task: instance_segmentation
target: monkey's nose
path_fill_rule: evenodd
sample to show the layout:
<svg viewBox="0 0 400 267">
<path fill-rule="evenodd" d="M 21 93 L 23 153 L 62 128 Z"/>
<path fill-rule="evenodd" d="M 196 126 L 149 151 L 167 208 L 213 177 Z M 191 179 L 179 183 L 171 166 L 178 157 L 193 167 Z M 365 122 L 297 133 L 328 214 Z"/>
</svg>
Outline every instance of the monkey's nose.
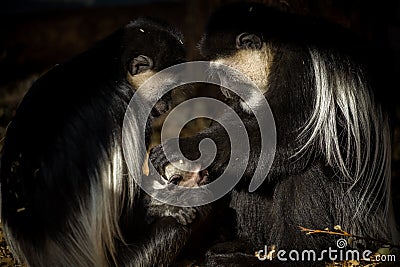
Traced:
<svg viewBox="0 0 400 267">
<path fill-rule="evenodd" d="M 169 178 L 169 183 L 172 184 L 178 185 L 181 181 L 184 178 L 181 175 L 177 174 L 174 175 Z"/>
</svg>

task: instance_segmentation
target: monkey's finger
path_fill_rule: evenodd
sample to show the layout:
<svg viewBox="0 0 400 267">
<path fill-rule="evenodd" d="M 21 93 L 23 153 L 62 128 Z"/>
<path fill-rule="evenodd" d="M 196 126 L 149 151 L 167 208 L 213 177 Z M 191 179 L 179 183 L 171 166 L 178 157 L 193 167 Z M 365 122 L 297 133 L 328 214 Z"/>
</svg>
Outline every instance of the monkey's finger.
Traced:
<svg viewBox="0 0 400 267">
<path fill-rule="evenodd" d="M 190 210 L 190 212 L 188 212 L 188 216 L 189 215 L 191 220 L 193 221 L 196 217 L 197 209 L 191 207 Z"/>
<path fill-rule="evenodd" d="M 164 153 L 163 149 L 161 145 L 158 145 L 150 150 L 149 161 L 150 161 L 149 164 L 152 164 L 156 171 L 157 171 L 162 175 L 164 175 L 164 168 L 169 162 L 166 157 Z"/>
<path fill-rule="evenodd" d="M 149 168 L 152 175 L 154 175 L 153 171 L 157 171 L 159 174 L 164 175 L 163 168 L 164 161 L 166 161 L 166 159 L 162 149 L 157 146 L 150 150 L 148 161 L 149 167 L 151 163 L 151 165 L 155 168 Z"/>
<path fill-rule="evenodd" d="M 173 218 L 174 217 L 177 221 L 177 222 L 183 225 L 187 225 L 188 224 L 185 217 L 184 218 L 184 214 L 183 214 L 179 212 L 180 213 L 174 214 Z"/>
<path fill-rule="evenodd" d="M 196 217 L 196 209 L 191 207 L 187 208 L 186 208 L 183 210 L 181 212 L 185 218 L 186 222 L 188 223 L 192 223 Z"/>
</svg>

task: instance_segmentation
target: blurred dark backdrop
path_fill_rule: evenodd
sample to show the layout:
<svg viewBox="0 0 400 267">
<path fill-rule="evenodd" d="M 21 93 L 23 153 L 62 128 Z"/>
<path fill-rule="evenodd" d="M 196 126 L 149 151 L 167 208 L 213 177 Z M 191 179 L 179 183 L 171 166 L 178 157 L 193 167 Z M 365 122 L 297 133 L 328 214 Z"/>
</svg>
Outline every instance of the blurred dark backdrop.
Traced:
<svg viewBox="0 0 400 267">
<path fill-rule="evenodd" d="M 90 47 L 95 41 L 101 39 L 129 21 L 139 16 L 152 16 L 161 18 L 179 27 L 184 33 L 188 50 L 188 59 L 192 60 L 200 58 L 196 45 L 200 39 L 208 16 L 214 10 L 221 5 L 236 0 L 193 0 L 189 1 L 167 0 L 141 0 L 137 1 L 121 0 L 4 0 L 0 2 L 0 140 L 4 137 L 5 130 L 20 100 L 33 81 L 45 71 L 55 65 Z M 393 0 L 381 1 L 346 0 L 256 0 L 289 12 L 322 17 L 350 29 L 375 45 L 385 59 L 383 68 L 387 68 L 387 78 L 396 81 L 395 77 L 400 77 L 400 1 Z M 393 128 L 393 196 L 398 223 L 400 219 L 400 107 L 399 86 L 397 82 L 388 88 L 380 88 L 385 104 L 390 111 Z"/>
</svg>

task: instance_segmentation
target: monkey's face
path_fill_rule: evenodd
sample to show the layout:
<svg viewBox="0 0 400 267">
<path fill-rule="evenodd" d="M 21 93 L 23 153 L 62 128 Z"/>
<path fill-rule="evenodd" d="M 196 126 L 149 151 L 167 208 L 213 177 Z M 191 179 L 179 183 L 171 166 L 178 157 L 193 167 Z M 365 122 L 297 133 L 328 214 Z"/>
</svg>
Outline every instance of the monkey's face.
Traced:
<svg viewBox="0 0 400 267">
<path fill-rule="evenodd" d="M 230 81 L 243 81 L 243 75 L 253 83 L 261 92 L 263 94 L 267 91 L 270 68 L 272 63 L 273 55 L 269 45 L 262 41 L 261 37 L 253 33 L 243 32 L 236 35 L 231 44 L 225 49 L 223 48 L 219 51 L 211 52 L 209 45 L 214 42 L 208 38 L 216 38 L 216 35 L 206 35 L 203 39 L 201 49 L 208 52 L 207 56 L 216 72 L 222 84 L 230 84 Z M 248 105 L 244 102 L 249 102 L 256 105 L 258 101 L 257 94 L 249 91 L 245 100 L 240 98 L 229 90 L 221 87 L 221 91 L 226 97 L 234 102 L 239 102 L 245 111 L 249 110 Z M 234 69 L 239 72 L 226 71 L 225 65 Z"/>
<path fill-rule="evenodd" d="M 262 25 L 265 25 L 265 16 L 260 15 L 263 11 L 260 6 L 251 4 L 235 5 L 230 9 L 217 12 L 211 17 L 206 29 L 206 33 L 203 37 L 200 43 L 200 51 L 203 57 L 212 62 L 218 70 L 220 64 L 226 65 L 235 69 L 242 73 L 264 93 L 267 91 L 269 74 L 273 59 L 273 52 L 271 44 L 265 40 L 265 37 L 261 29 Z M 230 80 L 241 79 L 234 73 L 223 73 L 225 77 L 219 75 L 220 79 L 226 79 Z M 222 89 L 225 96 L 239 101 L 239 98 L 231 94 L 228 90 Z M 253 97 L 249 94 L 249 101 Z"/>
<path fill-rule="evenodd" d="M 198 187 L 209 183 L 208 174 L 208 170 L 201 170 L 200 165 L 189 166 L 191 171 L 186 171 L 179 169 L 175 167 L 176 165 L 184 167 L 184 166 L 189 167 L 188 163 L 182 162 L 176 162 L 175 165 L 170 164 L 165 167 L 165 176 L 169 184 L 177 185 L 185 187 L 192 188 Z"/>
<path fill-rule="evenodd" d="M 132 86 L 134 90 L 138 90 L 151 77 L 160 71 L 164 69 L 184 61 L 185 57 L 185 49 L 182 36 L 174 30 L 162 27 L 155 23 L 139 20 L 130 24 L 124 29 L 122 58 L 122 62 L 126 71 L 126 79 Z M 152 83 L 147 83 L 146 90 L 140 90 L 141 97 L 146 100 L 151 102 L 158 101 L 153 110 L 153 115 L 159 115 L 165 112 L 170 108 L 171 96 L 170 92 L 164 95 L 161 94 L 162 90 L 161 86 L 167 86 L 175 81 L 174 75 L 164 71 L 160 77 L 158 74 L 157 79 L 151 79 Z"/>
<path fill-rule="evenodd" d="M 257 43 L 260 39 L 256 35 L 247 33 L 242 33 L 237 36 L 237 48 L 233 53 L 212 59 L 213 63 L 226 65 L 239 71 L 252 81 L 264 94 L 266 90 L 268 81 L 270 63 L 272 60 L 272 55 L 271 51 L 266 44 L 261 42 Z M 242 40 L 240 39 L 245 36 L 250 39 Z"/>
</svg>

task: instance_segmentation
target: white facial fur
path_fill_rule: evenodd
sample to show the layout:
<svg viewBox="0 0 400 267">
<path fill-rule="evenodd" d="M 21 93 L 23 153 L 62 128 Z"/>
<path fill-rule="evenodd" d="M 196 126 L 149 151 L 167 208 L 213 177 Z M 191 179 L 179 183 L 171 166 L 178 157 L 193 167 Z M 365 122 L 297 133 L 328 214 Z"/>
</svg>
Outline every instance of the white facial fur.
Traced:
<svg viewBox="0 0 400 267">
<path fill-rule="evenodd" d="M 230 56 L 222 57 L 216 60 L 215 63 L 227 65 L 239 71 L 249 78 L 261 91 L 263 93 L 265 93 L 267 89 L 269 73 L 271 64 L 273 57 L 272 52 L 269 46 L 265 42 L 260 50 L 248 49 L 243 49 L 239 50 L 234 54 Z M 250 112 L 248 105 L 242 100 L 241 106 L 245 111 Z M 251 104 L 256 104 L 258 103 L 253 103 L 257 98 L 250 96 L 247 101 L 251 102 Z"/>
</svg>

